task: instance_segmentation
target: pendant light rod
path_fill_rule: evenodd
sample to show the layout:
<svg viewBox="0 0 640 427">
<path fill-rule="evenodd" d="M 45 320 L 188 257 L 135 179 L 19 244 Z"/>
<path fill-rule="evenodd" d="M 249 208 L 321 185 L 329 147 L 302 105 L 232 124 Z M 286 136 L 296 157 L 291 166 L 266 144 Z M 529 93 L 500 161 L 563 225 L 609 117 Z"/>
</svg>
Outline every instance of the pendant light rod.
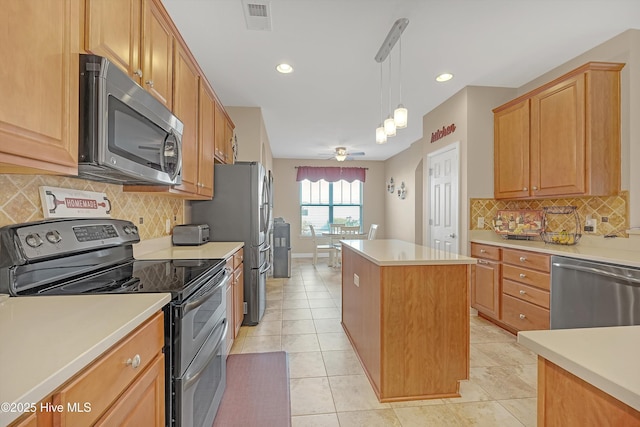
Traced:
<svg viewBox="0 0 640 427">
<path fill-rule="evenodd" d="M 384 61 L 387 57 L 393 48 L 403 32 L 406 28 L 409 22 L 408 18 L 401 18 L 396 20 L 381 46 L 378 52 L 375 57 L 375 61 L 380 63 Z"/>
</svg>

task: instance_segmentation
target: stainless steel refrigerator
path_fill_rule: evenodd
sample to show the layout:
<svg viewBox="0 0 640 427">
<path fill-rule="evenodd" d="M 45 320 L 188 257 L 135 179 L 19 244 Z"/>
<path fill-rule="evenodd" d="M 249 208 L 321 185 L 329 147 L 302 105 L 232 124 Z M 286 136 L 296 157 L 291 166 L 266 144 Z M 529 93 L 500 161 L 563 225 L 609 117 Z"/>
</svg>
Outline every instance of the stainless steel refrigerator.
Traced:
<svg viewBox="0 0 640 427">
<path fill-rule="evenodd" d="M 264 313 L 266 304 L 266 281 L 271 259 L 269 239 L 271 232 L 271 191 L 269 179 L 263 166 L 256 162 L 238 162 L 232 165 L 215 164 L 214 173 L 214 195 L 212 201 L 195 201 L 191 203 L 192 224 L 209 224 L 211 241 L 244 241 L 244 286 L 245 306 L 244 325 L 255 325 L 259 323 Z"/>
</svg>

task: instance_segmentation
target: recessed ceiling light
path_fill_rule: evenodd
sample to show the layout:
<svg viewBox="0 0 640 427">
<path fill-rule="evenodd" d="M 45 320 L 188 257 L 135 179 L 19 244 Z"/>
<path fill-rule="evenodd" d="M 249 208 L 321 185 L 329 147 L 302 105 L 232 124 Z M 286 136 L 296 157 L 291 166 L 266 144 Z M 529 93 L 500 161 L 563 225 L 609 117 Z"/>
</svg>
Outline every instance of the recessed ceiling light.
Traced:
<svg viewBox="0 0 640 427">
<path fill-rule="evenodd" d="M 441 82 L 445 82 L 452 79 L 453 78 L 453 74 L 448 73 L 445 73 L 441 74 L 436 77 L 436 81 Z"/>
<path fill-rule="evenodd" d="M 282 63 L 278 65 L 277 64 L 276 69 L 277 71 L 284 74 L 292 73 L 293 72 L 293 68 L 291 65 L 284 63 Z"/>
</svg>

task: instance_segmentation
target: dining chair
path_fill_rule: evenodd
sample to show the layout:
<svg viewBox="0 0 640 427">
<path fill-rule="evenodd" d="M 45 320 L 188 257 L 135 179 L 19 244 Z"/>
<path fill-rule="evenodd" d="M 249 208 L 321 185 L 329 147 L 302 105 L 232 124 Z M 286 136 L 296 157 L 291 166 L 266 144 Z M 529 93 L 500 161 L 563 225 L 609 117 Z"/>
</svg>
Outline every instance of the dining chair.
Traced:
<svg viewBox="0 0 640 427">
<path fill-rule="evenodd" d="M 336 248 L 332 244 L 324 243 L 320 242 L 317 236 L 313 225 L 309 225 L 310 230 L 313 240 L 314 244 L 313 265 L 317 264 L 318 253 L 325 253 L 323 252 L 329 253 L 330 260 L 329 261 L 329 265 L 332 265 L 335 258 Z"/>
<path fill-rule="evenodd" d="M 368 235 L 367 239 L 370 240 L 376 239 L 375 238 L 377 232 L 378 224 L 371 224 L 368 234 Z"/>
<path fill-rule="evenodd" d="M 329 232 L 332 234 L 340 234 L 341 230 L 344 225 L 345 224 L 335 223 L 331 223 L 329 227 Z"/>
</svg>

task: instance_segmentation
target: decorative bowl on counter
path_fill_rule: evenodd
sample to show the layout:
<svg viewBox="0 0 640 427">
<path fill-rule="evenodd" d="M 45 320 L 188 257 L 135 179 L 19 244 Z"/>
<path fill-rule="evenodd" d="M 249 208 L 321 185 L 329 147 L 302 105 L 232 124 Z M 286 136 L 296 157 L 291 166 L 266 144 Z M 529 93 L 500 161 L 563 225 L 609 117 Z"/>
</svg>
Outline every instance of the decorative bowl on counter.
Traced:
<svg viewBox="0 0 640 427">
<path fill-rule="evenodd" d="M 575 206 L 552 206 L 543 208 L 543 230 L 541 234 L 542 240 L 546 243 L 564 245 L 574 245 L 578 243 L 581 237 L 581 229 L 580 220 Z"/>
<path fill-rule="evenodd" d="M 543 215 L 541 210 L 498 210 L 496 216 L 493 220 L 493 224 L 494 230 L 497 234 L 506 239 L 531 239 L 540 235 L 542 228 L 542 217 Z"/>
</svg>

